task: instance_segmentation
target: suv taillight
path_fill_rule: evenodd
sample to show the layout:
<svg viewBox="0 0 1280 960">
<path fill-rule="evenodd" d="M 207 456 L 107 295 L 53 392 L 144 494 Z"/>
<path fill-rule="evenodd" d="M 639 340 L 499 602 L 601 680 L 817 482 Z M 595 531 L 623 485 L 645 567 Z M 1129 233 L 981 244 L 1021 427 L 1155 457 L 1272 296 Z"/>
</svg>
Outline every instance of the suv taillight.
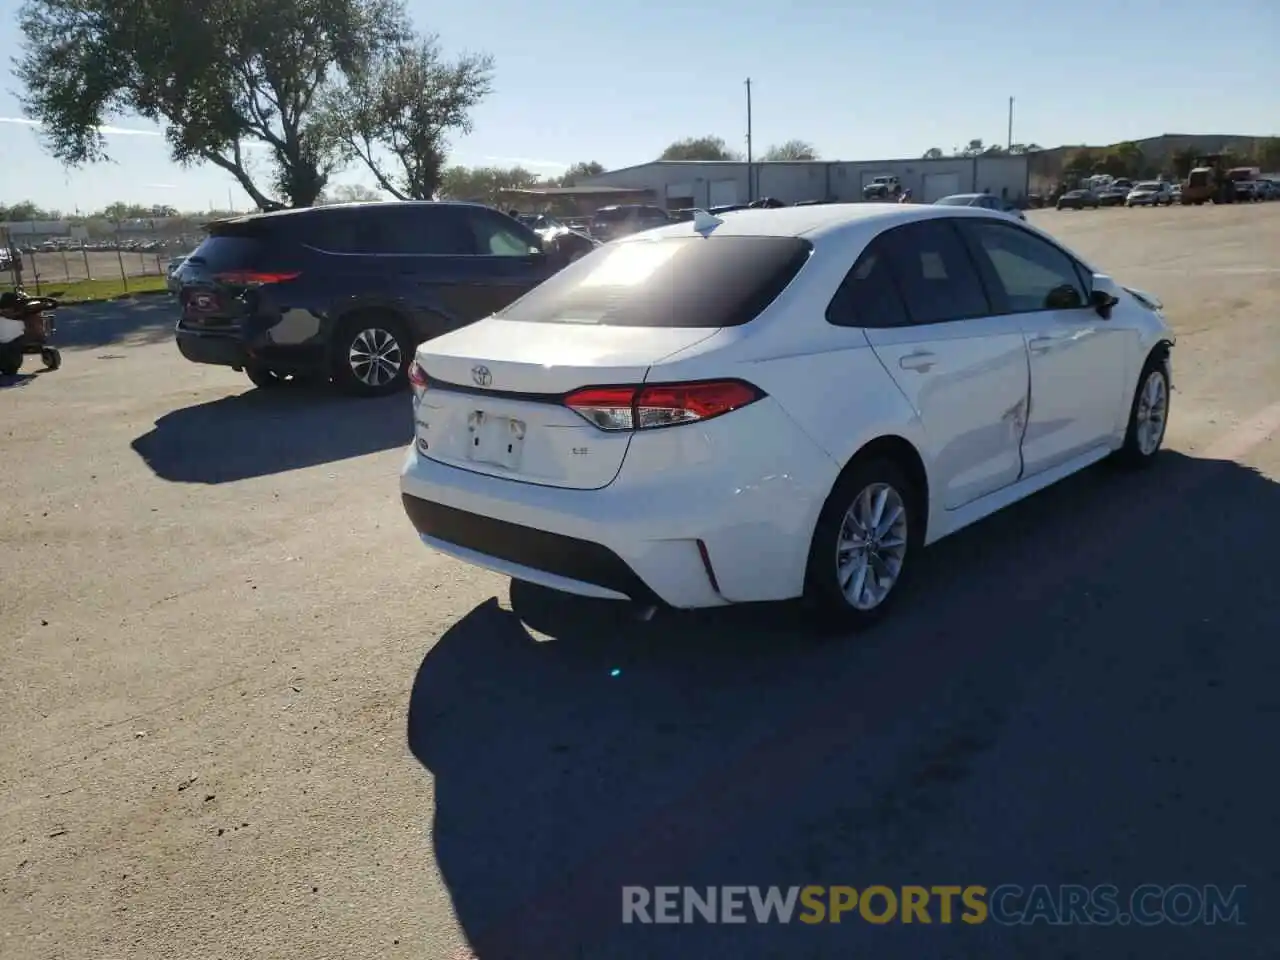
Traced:
<svg viewBox="0 0 1280 960">
<path fill-rule="evenodd" d="M 222 272 L 214 275 L 214 280 L 227 285 L 253 287 L 284 282 L 293 280 L 300 276 L 300 272 L 269 272 L 245 270 Z"/>
<path fill-rule="evenodd" d="M 626 431 L 670 426 L 707 420 L 746 406 L 766 396 L 764 392 L 750 384 L 737 380 L 725 380 L 667 384 L 627 386 L 590 387 L 577 390 L 565 397 L 564 404 L 598 428 L 608 431 Z"/>
</svg>

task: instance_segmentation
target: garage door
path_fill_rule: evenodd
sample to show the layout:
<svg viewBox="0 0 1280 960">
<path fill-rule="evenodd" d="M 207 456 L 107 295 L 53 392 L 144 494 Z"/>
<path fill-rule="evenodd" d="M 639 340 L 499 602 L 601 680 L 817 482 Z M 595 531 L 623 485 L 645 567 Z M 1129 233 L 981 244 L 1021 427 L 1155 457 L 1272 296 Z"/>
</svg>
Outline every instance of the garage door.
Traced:
<svg viewBox="0 0 1280 960">
<path fill-rule="evenodd" d="M 934 173 L 923 176 L 923 202 L 931 202 L 961 192 L 959 173 Z"/>
<path fill-rule="evenodd" d="M 679 183 L 666 186 L 667 210 L 692 208 L 695 204 L 694 193 L 694 185 L 690 183 Z"/>
<path fill-rule="evenodd" d="M 738 195 L 738 183 L 736 179 L 712 181 L 709 185 L 709 206 L 714 207 L 736 204 L 739 202 Z"/>
</svg>

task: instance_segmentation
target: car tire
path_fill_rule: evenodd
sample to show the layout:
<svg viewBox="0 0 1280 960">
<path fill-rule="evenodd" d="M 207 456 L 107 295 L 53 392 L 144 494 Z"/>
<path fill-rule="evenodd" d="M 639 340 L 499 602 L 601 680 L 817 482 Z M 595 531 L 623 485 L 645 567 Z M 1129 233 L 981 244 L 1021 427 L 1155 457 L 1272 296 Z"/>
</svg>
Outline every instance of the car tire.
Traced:
<svg viewBox="0 0 1280 960">
<path fill-rule="evenodd" d="M 805 600 L 818 626 L 824 629 L 861 630 L 878 621 L 901 593 L 923 544 L 924 506 L 921 495 L 904 470 L 892 459 L 875 456 L 853 461 L 838 480 L 821 513 L 812 540 L 807 564 Z M 879 524 L 869 554 L 862 525 L 873 519 L 880 510 Z M 877 574 L 892 577 L 881 594 L 885 580 L 876 581 Z M 894 512 L 892 521 L 885 512 Z"/>
<path fill-rule="evenodd" d="M 1148 358 L 1139 377 L 1132 402 L 1123 445 L 1115 454 L 1115 461 L 1124 467 L 1138 468 L 1149 466 L 1154 461 L 1162 446 L 1167 428 L 1171 391 L 1168 369 L 1163 352 L 1157 351 Z"/>
<path fill-rule="evenodd" d="M 380 311 L 355 314 L 342 320 L 335 331 L 332 355 L 333 380 L 340 390 L 350 395 L 365 398 L 389 395 L 407 388 L 409 367 L 413 360 L 415 345 L 402 322 L 392 314 Z"/>
</svg>

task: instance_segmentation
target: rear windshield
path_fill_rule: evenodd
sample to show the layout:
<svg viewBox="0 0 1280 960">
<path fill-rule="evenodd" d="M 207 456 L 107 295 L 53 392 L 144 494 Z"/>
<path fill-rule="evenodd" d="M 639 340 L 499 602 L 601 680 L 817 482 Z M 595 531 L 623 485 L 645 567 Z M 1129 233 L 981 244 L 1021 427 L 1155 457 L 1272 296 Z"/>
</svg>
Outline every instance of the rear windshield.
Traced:
<svg viewBox="0 0 1280 960">
<path fill-rule="evenodd" d="M 501 318 L 518 321 L 568 323 L 636 327 L 714 328 L 747 324 L 777 298 L 805 264 L 813 247 L 806 241 L 796 237 L 712 236 L 667 238 L 605 246 L 565 268 L 496 315 Z"/>
<path fill-rule="evenodd" d="M 263 241 L 251 237 L 218 235 L 213 235 L 205 239 L 187 259 L 194 264 L 206 266 L 211 271 L 237 270 L 260 265 L 259 261 L 263 250 Z"/>
</svg>

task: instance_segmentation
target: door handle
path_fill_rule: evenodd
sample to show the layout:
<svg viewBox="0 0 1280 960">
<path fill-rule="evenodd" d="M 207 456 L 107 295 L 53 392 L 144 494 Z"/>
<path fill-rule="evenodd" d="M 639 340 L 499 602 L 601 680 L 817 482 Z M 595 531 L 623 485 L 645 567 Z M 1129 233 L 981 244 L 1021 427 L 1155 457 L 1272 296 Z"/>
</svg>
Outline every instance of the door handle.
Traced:
<svg viewBox="0 0 1280 960">
<path fill-rule="evenodd" d="M 1052 337 L 1037 337 L 1028 341 L 1028 347 L 1031 352 L 1036 353 L 1044 353 L 1051 349 L 1058 338 Z"/>
<path fill-rule="evenodd" d="M 905 370 L 914 370 L 921 373 L 929 371 L 936 363 L 935 354 L 927 351 L 920 351 L 900 357 L 899 366 Z"/>
</svg>

